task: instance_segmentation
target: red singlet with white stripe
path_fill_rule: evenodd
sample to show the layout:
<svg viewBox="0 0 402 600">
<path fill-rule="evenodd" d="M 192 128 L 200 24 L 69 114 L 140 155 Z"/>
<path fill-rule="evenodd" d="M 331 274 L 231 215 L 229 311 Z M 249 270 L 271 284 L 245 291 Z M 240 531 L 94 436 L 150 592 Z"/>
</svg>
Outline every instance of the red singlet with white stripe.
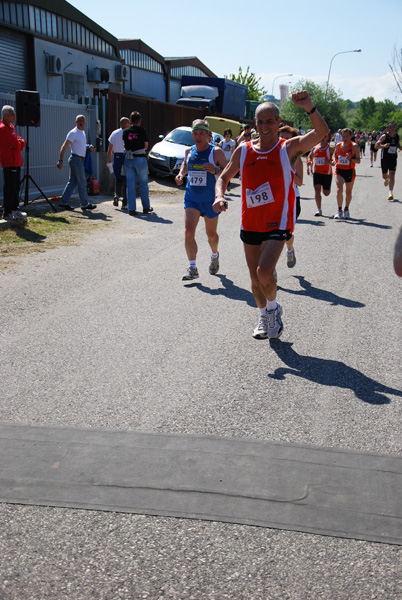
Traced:
<svg viewBox="0 0 402 600">
<path fill-rule="evenodd" d="M 240 161 L 240 169 L 242 188 L 242 199 L 241 230 L 256 232 L 268 232 L 275 229 L 286 230 L 293 232 L 295 220 L 295 208 L 294 171 L 291 167 L 286 147 L 286 139 L 280 138 L 275 146 L 271 150 L 264 152 L 255 149 L 252 141 L 243 144 Z"/>
<path fill-rule="evenodd" d="M 332 166 L 329 164 L 325 164 L 325 159 L 330 160 L 330 145 L 328 144 L 323 149 L 318 145 L 313 148 L 313 161 L 314 159 L 313 168 L 313 173 L 327 174 L 332 174 Z"/>
</svg>

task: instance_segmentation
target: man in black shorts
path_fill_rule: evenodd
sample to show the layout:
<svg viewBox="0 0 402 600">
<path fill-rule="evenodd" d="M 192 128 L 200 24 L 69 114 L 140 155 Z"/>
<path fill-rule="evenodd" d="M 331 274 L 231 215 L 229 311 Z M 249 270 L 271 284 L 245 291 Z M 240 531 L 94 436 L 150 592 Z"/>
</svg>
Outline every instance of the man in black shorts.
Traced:
<svg viewBox="0 0 402 600">
<path fill-rule="evenodd" d="M 375 162 L 377 158 L 377 154 L 378 150 L 376 147 L 376 143 L 378 139 L 379 135 L 376 131 L 372 131 L 369 138 L 370 150 L 370 157 L 371 165 L 369 166 L 373 167 L 373 162 Z"/>
<path fill-rule="evenodd" d="M 330 146 L 331 134 L 330 132 L 328 135 L 324 136 L 320 143 L 313 148 L 309 155 L 312 166 L 313 182 L 315 193 L 315 198 L 317 209 L 314 216 L 322 216 L 322 202 L 321 193 L 322 191 L 324 196 L 329 196 L 331 191 L 333 158 L 334 148 Z"/>
<path fill-rule="evenodd" d="M 382 175 L 384 182 L 384 186 L 389 186 L 389 191 L 388 200 L 393 201 L 394 199 L 393 192 L 395 180 L 395 173 L 397 165 L 397 152 L 401 149 L 399 136 L 396 132 L 395 123 L 392 122 L 388 123 L 386 132 L 382 135 L 375 145 L 377 149 L 381 149 L 381 163 Z"/>
</svg>

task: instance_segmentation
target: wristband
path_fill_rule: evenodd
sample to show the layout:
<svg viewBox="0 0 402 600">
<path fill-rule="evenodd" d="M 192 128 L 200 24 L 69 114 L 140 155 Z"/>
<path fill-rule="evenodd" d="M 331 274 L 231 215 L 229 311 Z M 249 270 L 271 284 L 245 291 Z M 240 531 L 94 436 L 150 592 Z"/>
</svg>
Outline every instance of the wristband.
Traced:
<svg viewBox="0 0 402 600">
<path fill-rule="evenodd" d="M 310 110 L 312 111 L 307 112 L 308 117 L 309 116 L 313 114 L 317 109 L 316 106 L 312 106 L 314 107 Z"/>
<path fill-rule="evenodd" d="M 64 162 L 62 161 L 64 160 L 60 159 L 56 162 Z"/>
</svg>

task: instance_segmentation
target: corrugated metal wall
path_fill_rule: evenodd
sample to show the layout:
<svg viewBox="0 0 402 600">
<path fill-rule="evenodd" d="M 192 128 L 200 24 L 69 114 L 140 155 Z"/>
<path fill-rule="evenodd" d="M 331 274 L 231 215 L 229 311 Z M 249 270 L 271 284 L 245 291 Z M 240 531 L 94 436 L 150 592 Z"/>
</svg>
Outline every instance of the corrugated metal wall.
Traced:
<svg viewBox="0 0 402 600">
<path fill-rule="evenodd" d="M 15 127 L 18 134 L 27 141 L 27 129 L 29 129 L 30 163 L 30 174 L 42 190 L 48 195 L 58 195 L 63 190 L 69 175 L 69 169 L 67 159 L 64 164 L 62 171 L 56 168 L 60 148 L 65 139 L 67 132 L 75 126 L 75 117 L 79 114 L 85 114 L 87 121 L 86 131 L 87 135 L 87 140 L 95 146 L 96 138 L 97 105 L 88 106 L 73 102 L 62 102 L 40 98 L 40 104 L 41 112 L 40 127 Z M 10 94 L 0 94 L 0 105 L 8 104 L 15 107 L 15 96 Z M 29 199 L 35 198 L 39 195 L 32 182 L 29 187 Z M 92 152 L 95 173 L 98 174 L 97 154 Z M 0 189 L 1 199 L 3 196 L 3 175 L 1 169 L 0 182 Z M 21 190 L 21 197 L 24 197 L 24 190 Z M 23 150 L 23 160 L 27 151 Z M 26 173 L 23 166 L 22 176 Z M 65 158 L 69 156 L 68 149 Z"/>
<path fill-rule="evenodd" d="M 28 84 L 27 65 L 27 43 L 25 35 L 0 26 L 0 89 L 5 90 L 10 93 L 20 89 L 27 89 Z"/>
</svg>

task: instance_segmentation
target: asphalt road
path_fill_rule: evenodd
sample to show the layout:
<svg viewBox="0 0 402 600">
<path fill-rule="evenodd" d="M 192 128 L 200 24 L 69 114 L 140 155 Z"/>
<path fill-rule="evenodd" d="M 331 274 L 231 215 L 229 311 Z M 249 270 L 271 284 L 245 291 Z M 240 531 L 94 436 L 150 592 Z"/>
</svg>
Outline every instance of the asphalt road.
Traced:
<svg viewBox="0 0 402 600">
<path fill-rule="evenodd" d="M 336 210 L 335 186 L 323 203 L 324 217 L 314 217 L 315 205 L 311 177 L 302 188 L 302 212 L 295 232 L 296 267 L 288 270 L 284 254 L 278 264 L 278 299 L 283 306 L 284 332 L 280 342 L 256 341 L 250 336 L 258 320 L 239 236 L 239 187 L 233 186 L 229 210 L 219 218 L 221 272 L 216 277 L 208 274 L 209 250 L 201 222 L 198 231 L 200 280 L 184 284 L 181 279 L 187 265 L 183 242 L 183 194 L 164 184 L 152 184 L 155 215 L 130 217 L 103 200 L 93 218 L 111 222 L 80 240 L 79 246 L 64 247 L 25 257 L 1 275 L 1 380 L 0 421 L 36 425 L 87 427 L 240 437 L 400 455 L 402 451 L 401 426 L 401 280 L 393 273 L 392 250 L 402 219 L 402 175 L 398 173 L 394 203 L 387 202 L 378 164 L 372 169 L 367 156 L 358 168 L 350 221 L 338 222 L 331 218 Z M 241 525 L 90 511 L 1 504 L 0 509 L 0 600 L 175 599 L 215 600 L 396 599 L 402 597 L 402 547 Z"/>
</svg>

